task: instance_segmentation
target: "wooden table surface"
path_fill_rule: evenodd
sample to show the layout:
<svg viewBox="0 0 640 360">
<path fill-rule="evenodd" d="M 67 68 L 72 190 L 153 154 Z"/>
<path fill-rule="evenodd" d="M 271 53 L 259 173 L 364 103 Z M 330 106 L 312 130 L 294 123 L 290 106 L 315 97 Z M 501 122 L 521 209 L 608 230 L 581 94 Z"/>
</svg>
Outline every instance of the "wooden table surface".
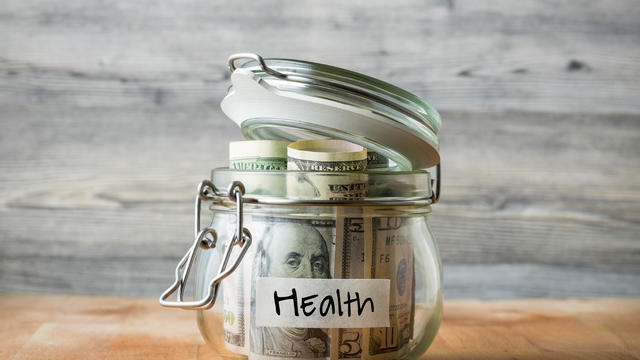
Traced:
<svg viewBox="0 0 640 360">
<path fill-rule="evenodd" d="M 222 359 L 217 351 L 204 344 L 196 325 L 194 312 L 166 309 L 159 306 L 155 299 L 72 296 L 0 295 L 0 359 L 84 359 Z M 578 300 L 540 300 L 492 301 L 446 301 L 443 322 L 434 342 L 423 358 L 428 359 L 640 359 L 640 300 L 600 299 Z"/>
</svg>

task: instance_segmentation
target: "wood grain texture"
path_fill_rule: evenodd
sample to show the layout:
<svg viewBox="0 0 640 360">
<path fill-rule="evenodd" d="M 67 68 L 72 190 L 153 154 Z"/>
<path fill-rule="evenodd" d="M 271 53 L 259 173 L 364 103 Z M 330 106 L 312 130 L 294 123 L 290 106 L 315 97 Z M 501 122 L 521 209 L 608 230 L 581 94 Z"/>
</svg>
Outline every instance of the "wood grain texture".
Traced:
<svg viewBox="0 0 640 360">
<path fill-rule="evenodd" d="M 154 2 L 144 1 L 91 1 L 73 5 L 64 0 L 34 1 L 8 0 L 4 2 L 0 32 L 5 35 L 0 39 L 0 103 L 52 103 L 82 106 L 116 106 L 216 104 L 228 86 L 225 60 L 231 53 L 253 51 L 272 57 L 286 57 L 330 63 L 386 79 L 423 97 L 440 109 L 626 112 L 639 112 L 640 10 L 634 0 L 601 2 L 556 0 L 542 3 L 535 0 L 519 1 L 516 6 L 511 1 L 411 0 L 399 4 L 381 0 L 340 1 L 334 0 L 321 2 L 284 0 L 220 2 L 199 0 Z"/>
<path fill-rule="evenodd" d="M 208 169 L 226 164 L 227 140 L 241 138 L 237 129 L 214 108 L 187 107 L 122 109 L 97 109 L 51 110 L 14 107 L 7 112 L 9 120 L 1 121 L 0 184 L 0 290 L 7 292 L 49 292 L 156 296 L 170 283 L 174 266 L 191 242 L 192 204 L 196 183 L 208 176 Z M 451 298 L 505 298 L 555 296 L 640 296 L 640 241 L 640 178 L 640 118 L 636 115 L 558 115 L 539 113 L 479 113 L 443 112 L 446 128 L 442 131 L 444 170 L 442 202 L 435 206 L 431 221 L 445 265 L 445 294 Z"/>
<path fill-rule="evenodd" d="M 41 359 L 44 353 L 51 360 L 94 359 L 98 360 L 156 358 L 171 359 L 225 359 L 222 349 L 209 348 L 200 337 L 193 312 L 161 308 L 154 299 L 132 298 L 51 296 L 21 296 L 1 295 L 0 300 L 0 314 L 5 320 L 0 328 L 0 360 L 22 360 Z M 640 301 L 612 299 L 588 300 L 547 300 L 490 301 L 445 301 L 444 314 L 439 332 L 423 359 L 430 359 L 636 359 L 640 358 Z"/>
<path fill-rule="evenodd" d="M 276 0 L 226 3 L 197 0 L 154 3 L 142 1 L 82 2 L 8 0 L 0 11 L 0 186 L 0 291 L 117 295 L 158 295 L 171 280 L 173 268 L 190 243 L 194 186 L 215 167 L 226 165 L 228 141 L 242 139 L 238 130 L 218 109 L 228 85 L 225 57 L 237 51 L 255 51 L 264 55 L 307 59 L 334 64 L 382 78 L 418 94 L 443 112 L 444 125 L 440 134 L 444 176 L 443 197 L 430 221 L 438 238 L 445 269 L 445 294 L 450 298 L 508 298 L 554 296 L 640 296 L 640 8 L 633 2 L 519 1 L 517 6 L 507 1 L 406 1 L 401 4 L 379 1 L 321 2 Z"/>
</svg>

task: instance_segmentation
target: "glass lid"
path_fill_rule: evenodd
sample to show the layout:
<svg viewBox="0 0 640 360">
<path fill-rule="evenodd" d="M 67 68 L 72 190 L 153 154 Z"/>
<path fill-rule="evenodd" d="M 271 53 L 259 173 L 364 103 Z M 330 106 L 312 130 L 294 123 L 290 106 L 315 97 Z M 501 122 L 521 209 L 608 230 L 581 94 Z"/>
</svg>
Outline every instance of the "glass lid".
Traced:
<svg viewBox="0 0 640 360">
<path fill-rule="evenodd" d="M 273 139 L 293 141 L 303 139 L 338 138 L 359 144 L 392 160 L 399 170 L 421 169 L 437 165 L 440 161 L 437 133 L 441 125 L 441 118 L 436 110 L 413 94 L 380 80 L 361 74 L 332 66 L 304 61 L 285 59 L 265 59 L 255 54 L 236 54 L 229 58 L 232 85 L 221 105 L 223 111 L 241 127 L 244 136 L 249 139 Z M 239 60 L 249 60 L 238 65 Z"/>
</svg>

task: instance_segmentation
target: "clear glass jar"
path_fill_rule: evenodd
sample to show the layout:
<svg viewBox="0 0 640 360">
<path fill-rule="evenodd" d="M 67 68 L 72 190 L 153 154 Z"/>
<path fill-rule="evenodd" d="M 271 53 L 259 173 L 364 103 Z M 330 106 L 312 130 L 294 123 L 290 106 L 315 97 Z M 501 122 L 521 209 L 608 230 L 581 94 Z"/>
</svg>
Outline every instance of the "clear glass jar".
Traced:
<svg viewBox="0 0 640 360">
<path fill-rule="evenodd" d="M 305 139 L 341 139 L 360 145 L 378 156 L 380 168 L 358 173 L 283 171 L 245 171 L 217 169 L 199 187 L 195 207 L 195 241 L 176 269 L 174 282 L 159 298 L 163 306 L 197 310 L 198 325 L 203 336 L 223 358 L 278 359 L 417 359 L 425 352 L 437 332 L 442 312 L 441 266 L 436 242 L 426 218 L 440 194 L 440 159 L 438 134 L 442 121 L 436 110 L 413 94 L 377 79 L 333 66 L 292 59 L 265 59 L 255 53 L 233 54 L 228 61 L 231 85 L 221 104 L 222 112 L 238 125 L 245 138 L 294 141 Z M 322 199 L 313 184 L 323 182 L 322 176 L 338 181 L 330 182 L 338 192 L 351 186 L 366 197 L 355 200 Z M 203 201 L 211 201 L 212 220 L 209 226 L 200 229 L 200 209 Z M 195 300 L 186 300 L 185 290 L 190 271 L 195 278 Z M 421 169 L 436 168 L 435 191 L 429 172 Z M 175 292 L 177 301 L 167 300 Z"/>
<path fill-rule="evenodd" d="M 226 359 L 254 358 L 259 359 L 305 358 L 417 359 L 427 350 L 438 329 L 442 312 L 441 265 L 436 241 L 427 220 L 433 198 L 430 174 L 425 171 L 397 172 L 368 172 L 368 197 L 359 201 L 320 201 L 309 198 L 288 198 L 286 192 L 287 176 L 314 176 L 318 173 L 283 171 L 257 172 L 217 169 L 212 172 L 212 182 L 216 189 L 224 189 L 234 182 L 241 181 L 244 185 L 242 224 L 249 232 L 252 239 L 246 254 L 232 274 L 222 280 L 215 304 L 211 309 L 197 311 L 197 322 L 204 339 Z M 302 327 L 256 326 L 259 305 L 271 302 L 271 298 L 257 293 L 256 282 L 258 278 L 268 281 L 275 278 L 340 279 L 389 279 L 388 327 L 329 327 L 321 319 L 312 326 Z M 217 236 L 216 247 L 195 250 L 193 265 L 197 298 L 206 297 L 212 281 L 219 273 L 229 242 L 238 231 L 238 202 L 229 200 L 226 194 L 210 197 L 212 204 L 209 208 L 213 216 L 209 229 L 213 229 Z M 317 302 L 307 308 L 322 308 L 322 303 Z M 359 321 L 348 317 L 345 321 Z M 348 177 L 348 172 L 337 175 Z"/>
</svg>

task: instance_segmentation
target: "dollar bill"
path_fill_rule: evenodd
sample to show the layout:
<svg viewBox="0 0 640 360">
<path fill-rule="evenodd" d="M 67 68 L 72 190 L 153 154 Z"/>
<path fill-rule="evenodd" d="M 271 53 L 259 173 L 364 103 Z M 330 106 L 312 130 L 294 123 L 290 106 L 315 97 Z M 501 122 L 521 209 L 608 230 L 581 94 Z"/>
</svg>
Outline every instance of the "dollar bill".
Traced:
<svg viewBox="0 0 640 360">
<path fill-rule="evenodd" d="M 223 321 L 224 339 L 226 347 L 234 352 L 244 354 L 248 354 L 247 333 L 248 317 L 245 311 L 245 298 L 244 289 L 246 284 L 244 271 L 237 271 L 225 280 L 223 284 Z"/>
<path fill-rule="evenodd" d="M 253 217 L 253 223 L 262 222 L 264 230 L 255 239 L 251 268 L 253 283 L 257 277 L 314 278 L 332 278 L 332 263 L 331 250 L 335 243 L 335 219 L 297 219 L 281 217 Z M 258 327 L 252 323 L 250 341 L 250 358 L 262 360 L 295 359 L 324 359 L 329 357 L 329 335 L 327 330 L 315 328 Z M 252 287 L 251 306 L 252 318 L 255 318 L 256 301 L 262 301 L 255 296 L 255 289 Z"/>
<path fill-rule="evenodd" d="M 249 329 L 251 318 L 249 309 L 250 297 L 251 272 L 242 266 L 222 282 L 224 342 L 227 348 L 234 352 L 245 355 L 249 355 Z M 238 170 L 266 171 L 277 170 L 286 170 L 287 148 L 289 142 L 269 140 L 229 142 L 229 167 Z M 238 172 L 233 178 L 244 183 L 247 193 L 256 194 L 284 194 L 285 188 L 283 181 L 279 181 L 273 177 L 257 175 L 253 173 L 245 174 Z M 251 216 L 245 216 L 244 223 L 245 227 L 252 229 L 255 233 L 263 233 L 261 227 L 263 223 L 259 221 L 252 225 Z M 232 236 L 235 226 L 235 218 L 229 217 L 229 224 L 219 224 L 215 227 L 226 226 L 228 230 L 227 236 Z M 251 252 L 245 256 L 251 259 Z"/>
<path fill-rule="evenodd" d="M 248 310 L 249 298 L 247 287 L 250 282 L 250 273 L 246 270 L 245 266 L 241 266 L 222 282 L 223 318 L 223 326 L 225 347 L 229 350 L 236 353 L 244 355 L 249 355 L 249 334 L 250 314 Z M 212 225 L 218 232 L 220 237 L 230 238 L 235 231 L 235 218 L 231 216 L 227 217 L 214 217 L 214 222 Z M 252 229 L 256 228 L 250 216 L 245 216 L 244 222 L 244 226 Z M 219 264 L 215 264 L 215 267 L 210 269 L 213 273 L 217 272 Z M 223 253 L 227 248 L 222 248 Z M 248 254 L 245 257 L 252 255 Z"/>
<path fill-rule="evenodd" d="M 287 147 L 290 142 L 271 140 L 253 140 L 251 141 L 237 141 L 229 143 L 229 166 L 231 169 L 244 170 L 287 170 Z"/>
<path fill-rule="evenodd" d="M 390 279 L 391 284 L 390 303 L 390 327 L 365 329 L 363 339 L 363 358 L 370 359 L 398 359 L 405 355 L 409 350 L 407 345 L 413 336 L 414 294 L 414 262 L 413 251 L 410 243 L 407 222 L 409 218 L 399 217 L 374 217 L 370 220 L 371 232 L 365 231 L 367 245 L 365 249 L 365 277 L 373 279 L 382 278 Z"/>
<path fill-rule="evenodd" d="M 292 173 L 287 175 L 287 196 L 294 198 L 299 198 L 321 200 L 357 200 L 366 196 L 368 186 L 367 174 L 360 173 L 366 169 L 366 149 L 358 145 L 342 140 L 324 139 L 326 140 L 305 140 L 296 142 L 289 145 L 287 166 L 287 170 L 303 170 L 305 173 Z"/>
<path fill-rule="evenodd" d="M 352 279 L 359 279 L 364 278 L 365 264 L 364 258 L 365 254 L 365 221 L 363 217 L 354 217 L 362 214 L 362 208 L 353 208 L 343 211 L 336 219 L 336 235 L 335 258 L 334 270 L 335 278 Z M 347 329 L 331 329 L 331 359 L 357 359 L 362 357 L 362 343 L 363 329 L 353 328 Z"/>
<path fill-rule="evenodd" d="M 292 173 L 287 176 L 287 195 L 296 198 L 327 200 L 356 200 L 364 198 L 367 194 L 368 184 L 368 176 L 363 173 L 367 165 L 367 153 L 365 148 L 342 140 L 318 140 L 302 141 L 291 144 L 288 151 L 288 170 L 304 170 L 304 173 Z M 362 209 L 358 208 L 347 209 L 339 207 L 336 211 L 335 249 L 334 253 L 333 274 L 334 278 L 364 278 L 364 231 Z M 361 350 L 362 329 L 329 329 L 331 341 L 330 351 L 332 359 L 345 358 L 359 358 Z"/>
<path fill-rule="evenodd" d="M 414 260 L 405 224 L 406 218 L 396 217 L 372 217 L 366 208 L 337 207 L 334 220 L 249 216 L 254 236 L 253 248 L 247 255 L 250 265 L 243 265 L 238 277 L 225 294 L 225 341 L 230 349 L 254 359 L 315 359 L 319 358 L 344 359 L 396 359 L 407 353 L 409 340 L 413 337 L 414 295 Z M 252 285 L 257 277 L 348 278 L 387 278 L 391 280 L 390 316 L 391 327 L 386 328 L 346 329 L 327 329 L 255 327 L 250 320 L 254 315 L 256 299 Z M 369 190 L 368 175 L 362 172 L 370 164 L 381 167 L 386 162 L 358 146 L 339 140 L 312 140 L 290 144 L 287 156 L 287 167 L 292 170 L 304 170 L 304 173 L 286 174 L 286 195 L 295 198 L 330 200 L 357 200 L 366 197 Z M 301 264 L 305 262 L 303 253 L 322 253 L 320 270 L 302 269 Z M 300 254 L 297 260 L 292 262 L 282 258 L 292 254 Z M 248 169 L 252 165 L 239 165 Z"/>
</svg>

